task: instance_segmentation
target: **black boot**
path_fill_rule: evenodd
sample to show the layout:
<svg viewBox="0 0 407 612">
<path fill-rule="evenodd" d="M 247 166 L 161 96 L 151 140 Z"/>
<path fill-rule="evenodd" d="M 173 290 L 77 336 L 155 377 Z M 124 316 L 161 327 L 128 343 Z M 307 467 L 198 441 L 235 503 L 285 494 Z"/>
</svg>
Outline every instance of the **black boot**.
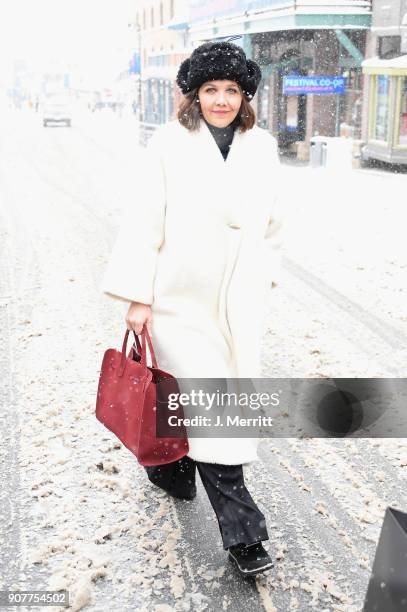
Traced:
<svg viewBox="0 0 407 612">
<path fill-rule="evenodd" d="M 197 491 L 195 481 L 195 462 L 188 457 L 184 457 L 172 463 L 150 467 L 145 467 L 149 479 L 152 483 L 161 488 L 174 497 L 186 500 L 191 500 L 196 497 Z"/>
<path fill-rule="evenodd" d="M 258 542 L 250 545 L 240 544 L 229 547 L 229 557 L 237 566 L 241 574 L 245 576 L 252 576 L 265 571 L 273 567 L 273 562 L 266 550 L 264 548 L 261 542 Z"/>
</svg>

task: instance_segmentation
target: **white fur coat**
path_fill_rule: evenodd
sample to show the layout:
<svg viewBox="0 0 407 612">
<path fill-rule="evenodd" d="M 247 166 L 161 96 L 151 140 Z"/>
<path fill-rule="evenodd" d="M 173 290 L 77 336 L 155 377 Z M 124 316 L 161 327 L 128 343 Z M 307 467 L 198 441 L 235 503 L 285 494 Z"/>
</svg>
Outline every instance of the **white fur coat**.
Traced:
<svg viewBox="0 0 407 612">
<path fill-rule="evenodd" d="M 260 377 L 260 348 L 264 324 L 266 292 L 279 273 L 281 216 L 278 209 L 279 162 L 275 137 L 257 126 L 243 133 L 236 131 L 226 162 L 206 124 L 202 119 L 199 131 L 191 132 L 175 120 L 159 127 L 150 140 L 143 156 L 144 162 L 135 180 L 134 204 L 126 212 L 100 289 L 112 298 L 152 305 L 154 346 L 159 366 L 179 378 Z M 191 438 L 189 456 L 194 460 L 232 465 L 257 460 L 257 440 L 250 438 Z"/>
</svg>

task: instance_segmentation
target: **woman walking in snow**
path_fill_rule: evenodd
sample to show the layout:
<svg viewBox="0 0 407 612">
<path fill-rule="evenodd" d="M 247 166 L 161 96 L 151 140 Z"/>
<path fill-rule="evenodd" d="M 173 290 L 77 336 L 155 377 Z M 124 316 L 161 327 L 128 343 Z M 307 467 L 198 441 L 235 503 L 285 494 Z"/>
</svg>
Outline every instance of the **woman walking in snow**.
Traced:
<svg viewBox="0 0 407 612">
<path fill-rule="evenodd" d="M 254 111 L 250 104 L 261 78 L 260 68 L 237 45 L 225 41 L 201 44 L 179 67 L 176 82 L 184 95 L 176 119 L 158 128 L 148 143 L 134 203 L 123 222 L 102 285 L 102 291 L 111 297 L 130 302 L 125 318 L 128 329 L 140 334 L 144 324 L 153 338 L 158 365 L 178 378 L 260 378 L 260 351 L 265 312 L 266 292 L 278 272 L 279 222 L 276 211 L 279 164 L 276 140 L 267 131 L 256 126 Z M 196 495 L 195 476 L 197 468 L 217 518 L 224 547 L 243 575 L 253 575 L 272 567 L 272 561 L 261 542 L 268 539 L 265 519 L 245 486 L 242 465 L 258 460 L 257 440 L 252 438 L 191 438 L 187 456 L 174 463 L 146 469 L 150 480 L 176 497 L 190 499 Z"/>
</svg>

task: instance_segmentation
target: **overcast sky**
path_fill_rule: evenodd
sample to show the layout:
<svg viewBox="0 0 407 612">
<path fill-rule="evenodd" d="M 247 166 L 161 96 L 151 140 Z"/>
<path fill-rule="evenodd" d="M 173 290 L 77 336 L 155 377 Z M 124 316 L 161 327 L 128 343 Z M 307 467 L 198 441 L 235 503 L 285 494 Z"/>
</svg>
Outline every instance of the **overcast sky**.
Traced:
<svg viewBox="0 0 407 612">
<path fill-rule="evenodd" d="M 0 82 L 9 78 L 13 59 L 27 59 L 33 68 L 49 70 L 65 63 L 78 64 L 84 72 L 89 71 L 112 73 L 126 58 L 131 42 L 132 31 L 127 26 L 132 16 L 131 7 L 136 4 L 130 0 L 0 0 Z"/>
</svg>

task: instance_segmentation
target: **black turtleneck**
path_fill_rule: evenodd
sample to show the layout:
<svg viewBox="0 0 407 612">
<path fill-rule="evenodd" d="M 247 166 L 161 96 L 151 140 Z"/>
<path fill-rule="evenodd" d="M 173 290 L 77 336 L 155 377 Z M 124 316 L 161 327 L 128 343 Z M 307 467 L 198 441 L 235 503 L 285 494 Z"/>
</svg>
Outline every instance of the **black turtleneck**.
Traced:
<svg viewBox="0 0 407 612">
<path fill-rule="evenodd" d="M 217 127 L 209 123 L 203 118 L 210 131 L 214 138 L 223 156 L 224 160 L 227 158 L 237 125 L 236 121 L 234 121 L 226 127 L 222 128 Z"/>
</svg>

